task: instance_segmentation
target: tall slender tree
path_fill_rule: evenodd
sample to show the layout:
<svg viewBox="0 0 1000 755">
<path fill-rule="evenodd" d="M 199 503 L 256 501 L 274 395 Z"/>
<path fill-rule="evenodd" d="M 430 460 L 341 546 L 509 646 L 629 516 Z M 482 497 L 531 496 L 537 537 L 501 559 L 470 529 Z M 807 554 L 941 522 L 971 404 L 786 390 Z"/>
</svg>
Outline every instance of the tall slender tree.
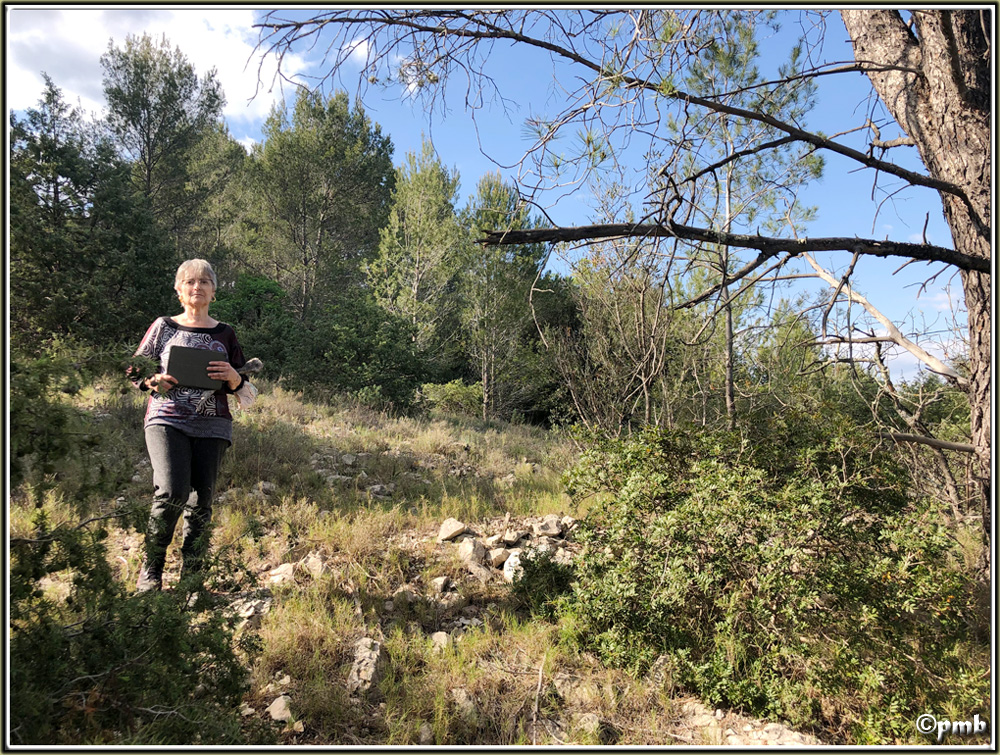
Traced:
<svg viewBox="0 0 1000 755">
<path fill-rule="evenodd" d="M 361 280 L 360 266 L 374 254 L 379 238 L 379 229 L 385 224 L 394 179 L 391 142 L 367 116 L 360 106 L 351 107 L 347 95 L 341 92 L 328 97 L 300 90 L 288 114 L 284 106 L 275 106 L 264 126 L 264 142 L 255 149 L 251 163 L 253 186 L 260 199 L 263 222 L 253 217 L 246 220 L 258 226 L 257 244 L 249 253 L 256 265 L 291 294 L 300 319 L 307 319 L 311 309 L 343 293 Z"/>
<path fill-rule="evenodd" d="M 455 328 L 458 305 L 456 290 L 457 276 L 462 265 L 465 241 L 455 208 L 459 183 L 459 175 L 442 164 L 429 140 L 424 138 L 419 154 L 407 153 L 404 164 L 397 169 L 395 189 L 387 225 L 381 231 L 377 255 L 366 267 L 368 281 L 379 303 L 390 311 L 410 321 L 415 329 L 414 339 L 419 349 L 442 368 L 450 361 L 449 353 L 457 346 Z"/>
<path fill-rule="evenodd" d="M 517 378 L 524 365 L 517 357 L 530 345 L 529 334 L 534 330 L 529 303 L 529 295 L 545 255 L 544 245 L 529 245 L 510 247 L 489 247 L 470 243 L 461 275 L 461 319 L 466 335 L 466 352 L 476 366 L 483 392 L 482 417 L 486 419 L 497 416 L 509 417 L 516 400 L 516 395 L 525 385 Z M 486 230 L 504 227 L 521 228 L 539 224 L 538 220 L 530 218 L 528 210 L 513 186 L 504 182 L 499 174 L 489 173 L 479 180 L 476 191 L 461 216 L 471 235 L 470 242 Z"/>
<path fill-rule="evenodd" d="M 217 127 L 225 100 L 214 69 L 200 76 L 179 47 L 172 47 L 164 35 L 158 42 L 147 34 L 127 36 L 123 47 L 116 47 L 112 41 L 101 59 L 104 91 L 108 107 L 108 123 L 123 154 L 133 164 L 133 180 L 136 190 L 146 197 L 161 224 L 172 232 L 178 247 L 182 246 L 188 226 L 203 196 L 192 182 L 192 151 L 203 137 Z"/>
</svg>

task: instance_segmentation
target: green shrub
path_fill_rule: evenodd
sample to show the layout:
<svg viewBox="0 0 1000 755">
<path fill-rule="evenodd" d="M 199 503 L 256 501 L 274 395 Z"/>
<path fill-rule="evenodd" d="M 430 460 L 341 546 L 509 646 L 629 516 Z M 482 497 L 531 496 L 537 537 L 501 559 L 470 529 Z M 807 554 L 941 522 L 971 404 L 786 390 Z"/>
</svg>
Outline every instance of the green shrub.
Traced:
<svg viewBox="0 0 1000 755">
<path fill-rule="evenodd" d="M 19 744 L 230 744 L 240 742 L 239 702 L 245 687 L 245 671 L 231 644 L 232 633 L 223 626 L 221 614 L 198 614 L 188 609 L 186 592 L 131 595 L 113 577 L 104 546 L 107 531 L 93 523 L 83 526 L 49 526 L 44 513 L 37 516 L 32 537 L 12 539 L 10 579 L 10 741 Z M 65 597 L 46 593 L 45 584 L 63 583 Z"/>
<path fill-rule="evenodd" d="M 512 591 L 514 595 L 536 615 L 552 618 L 555 616 L 557 599 L 570 591 L 575 572 L 573 566 L 555 561 L 551 552 L 535 549 L 529 549 L 521 553 L 520 563 L 522 568 L 519 576 L 514 581 Z"/>
<path fill-rule="evenodd" d="M 627 440 L 600 443 L 586 453 L 567 479 L 573 497 L 595 496 L 596 502 L 582 529 L 583 550 L 572 595 L 559 602 L 574 641 L 598 653 L 607 663 L 641 672 L 655 660 L 671 672 L 672 682 L 716 704 L 742 708 L 756 715 L 784 718 L 799 726 L 820 725 L 861 742 L 915 737 L 912 721 L 922 712 L 956 704 L 979 710 L 988 693 L 987 680 L 974 681 L 968 648 L 969 583 L 948 565 L 954 549 L 939 511 L 907 499 L 905 475 L 871 437 L 832 428 L 833 423 L 788 416 L 752 432 L 688 434 L 650 431 Z"/>
<path fill-rule="evenodd" d="M 426 383 L 421 386 L 420 391 L 423 403 L 428 410 L 450 414 L 477 417 L 482 415 L 483 392 L 481 383 L 466 385 L 460 378 L 448 383 L 438 384 Z"/>
</svg>

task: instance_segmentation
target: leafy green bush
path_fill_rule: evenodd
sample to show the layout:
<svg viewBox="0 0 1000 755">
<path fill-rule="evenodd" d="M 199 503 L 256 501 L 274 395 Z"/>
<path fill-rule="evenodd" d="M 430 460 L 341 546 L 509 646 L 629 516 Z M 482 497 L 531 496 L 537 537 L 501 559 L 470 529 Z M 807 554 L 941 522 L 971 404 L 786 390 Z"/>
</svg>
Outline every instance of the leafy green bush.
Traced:
<svg viewBox="0 0 1000 755">
<path fill-rule="evenodd" d="M 106 530 L 92 523 L 84 526 L 50 526 L 44 514 L 38 514 L 33 537 L 12 539 L 10 582 L 10 714 L 12 742 L 20 744 L 184 744 L 235 743 L 240 741 L 238 705 L 245 687 L 246 672 L 231 645 L 232 633 L 223 625 L 221 615 L 201 614 L 187 609 L 186 593 L 130 595 L 114 578 L 106 556 Z M 63 584 L 66 593 L 63 597 L 45 590 L 47 585 Z"/>
<path fill-rule="evenodd" d="M 567 477 L 573 497 L 594 496 L 595 504 L 582 529 L 584 546 L 572 595 L 560 600 L 560 612 L 577 643 L 598 653 L 607 663 L 640 672 L 658 658 L 675 683 L 713 702 L 741 708 L 757 715 L 784 718 L 799 726 L 820 725 L 864 743 L 915 737 L 913 719 L 925 710 L 980 709 L 988 694 L 988 680 L 975 681 L 968 628 L 970 584 L 948 565 L 954 549 L 938 510 L 907 499 L 905 475 L 873 438 L 805 417 L 786 416 L 745 434 L 648 431 L 633 438 L 596 444 Z"/>
<path fill-rule="evenodd" d="M 482 385 L 478 383 L 467 386 L 460 378 L 450 382 L 441 384 L 427 383 L 423 384 L 420 389 L 423 404 L 428 410 L 451 414 L 475 417 L 481 416 L 483 398 Z"/>
<path fill-rule="evenodd" d="M 552 553 L 538 549 L 527 549 L 520 556 L 521 572 L 514 582 L 512 592 L 533 614 L 551 618 L 555 617 L 557 600 L 570 591 L 575 573 L 573 566 L 555 561 Z"/>
</svg>

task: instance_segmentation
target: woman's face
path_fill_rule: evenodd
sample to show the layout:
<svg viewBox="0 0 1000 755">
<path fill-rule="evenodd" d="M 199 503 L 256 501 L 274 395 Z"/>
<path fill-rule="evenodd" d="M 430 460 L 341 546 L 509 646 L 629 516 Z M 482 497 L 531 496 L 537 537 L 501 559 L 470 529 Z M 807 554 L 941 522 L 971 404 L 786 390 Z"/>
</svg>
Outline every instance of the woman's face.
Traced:
<svg viewBox="0 0 1000 755">
<path fill-rule="evenodd" d="M 212 301 L 215 288 L 210 275 L 206 272 L 191 271 L 184 274 L 176 288 L 181 303 L 185 306 L 205 307 Z"/>
</svg>

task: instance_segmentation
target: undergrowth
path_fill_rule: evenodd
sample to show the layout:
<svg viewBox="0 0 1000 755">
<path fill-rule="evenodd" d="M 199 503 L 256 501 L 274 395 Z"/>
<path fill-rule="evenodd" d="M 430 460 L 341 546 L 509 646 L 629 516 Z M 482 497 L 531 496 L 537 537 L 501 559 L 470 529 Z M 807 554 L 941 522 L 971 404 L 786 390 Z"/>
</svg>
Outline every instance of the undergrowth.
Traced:
<svg viewBox="0 0 1000 755">
<path fill-rule="evenodd" d="M 989 709 L 988 658 L 978 636 L 974 583 L 954 564 L 960 560 L 943 512 L 933 504 L 908 498 L 905 473 L 878 442 L 858 431 L 786 418 L 745 433 L 647 432 L 627 440 L 594 444 L 567 478 L 573 496 L 600 498 L 583 526 L 583 548 L 572 587 L 558 598 L 559 614 L 572 645 L 594 652 L 608 664 L 641 673 L 656 663 L 676 688 L 693 692 L 709 702 L 821 732 L 838 740 L 864 744 L 923 741 L 913 724 L 926 711 L 979 711 Z"/>
<path fill-rule="evenodd" d="M 254 630 L 240 630 L 224 610 L 188 606 L 189 587 L 177 582 L 177 543 L 168 554 L 165 594 L 134 594 L 151 481 L 141 433 L 142 397 L 105 377 L 60 394 L 49 407 L 29 405 L 36 422 L 50 416 L 84 433 L 86 444 L 72 447 L 19 434 L 18 483 L 11 495 L 11 709 L 13 742 L 44 744 L 168 744 L 475 745 L 700 743 L 696 736 L 675 733 L 679 695 L 810 728 L 826 741 L 857 743 L 922 742 L 911 722 L 927 710 L 957 719 L 988 708 L 988 618 L 964 567 L 976 559 L 958 548 L 933 506 L 909 499 L 905 476 L 869 437 L 811 426 L 794 418 L 752 434 L 651 433 L 616 442 L 573 441 L 560 433 L 439 414 L 414 418 L 372 409 L 357 401 L 329 406 L 262 380 L 258 405 L 237 417 L 220 479 L 207 584 L 223 602 L 266 597 L 271 607 Z M 524 554 L 519 582 L 479 584 L 452 551 L 433 540 L 442 519 L 453 516 L 473 524 L 514 517 L 572 513 L 580 518 L 584 552 L 574 567 L 540 553 Z M 351 697 L 345 689 L 356 639 L 377 638 L 387 651 L 386 675 L 367 696 Z M 290 583 L 270 584 L 271 568 L 319 557 L 325 569 Z M 293 720 L 273 723 L 264 711 L 279 693 L 291 696 Z M 444 603 L 430 585 L 444 575 L 461 587 Z M 430 636 L 443 629 L 454 635 L 442 648 Z M 45 385 L 67 384 L 54 370 Z M 452 632 L 458 618 L 480 620 Z"/>
</svg>

